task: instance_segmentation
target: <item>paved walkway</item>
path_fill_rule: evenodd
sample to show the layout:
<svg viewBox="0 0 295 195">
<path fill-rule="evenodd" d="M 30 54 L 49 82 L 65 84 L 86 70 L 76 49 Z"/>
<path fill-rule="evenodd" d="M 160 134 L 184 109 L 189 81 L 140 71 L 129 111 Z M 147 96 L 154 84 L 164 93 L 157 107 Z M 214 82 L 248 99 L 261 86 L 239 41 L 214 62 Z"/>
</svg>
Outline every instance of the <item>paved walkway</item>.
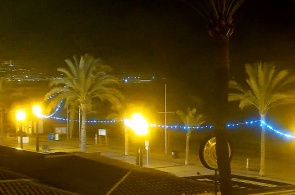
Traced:
<svg viewBox="0 0 295 195">
<path fill-rule="evenodd" d="M 249 169 L 246 168 L 246 161 L 247 157 L 239 156 L 234 156 L 231 164 L 232 170 L 232 174 L 246 176 L 287 183 L 295 185 L 295 164 L 293 163 L 283 161 L 279 161 L 279 159 L 271 160 L 267 161 L 267 169 L 266 176 L 261 178 L 258 173 L 259 159 L 249 159 Z M 193 156 L 190 160 L 190 165 L 184 165 L 184 158 L 173 158 L 169 153 L 169 155 L 154 153 L 149 153 L 148 156 L 144 154 L 143 162 L 143 166 L 171 173 L 181 177 L 186 177 L 202 175 L 213 175 L 214 171 L 206 168 L 202 165 L 197 156 Z M 127 162 L 133 164 L 136 162 L 136 155 L 130 150 L 128 155 L 124 155 L 124 149 L 113 146 L 106 146 L 103 144 L 96 144 L 94 139 L 92 140 L 87 140 L 87 153 L 92 153 L 99 152 L 103 155 L 111 158 Z M 42 146 L 48 146 L 51 153 L 60 152 L 80 152 L 79 144 L 79 140 L 72 140 L 68 141 L 63 138 L 57 141 L 53 140 L 48 140 L 47 136 L 42 136 L 40 139 L 40 152 L 43 152 Z M 16 137 L 7 137 L 2 139 L 0 144 L 13 147 L 20 147 Z M 24 150 L 36 151 L 35 137 L 33 137 L 28 143 L 24 143 L 23 146 Z M 95 158 L 95 155 L 90 155 L 94 158 Z"/>
</svg>

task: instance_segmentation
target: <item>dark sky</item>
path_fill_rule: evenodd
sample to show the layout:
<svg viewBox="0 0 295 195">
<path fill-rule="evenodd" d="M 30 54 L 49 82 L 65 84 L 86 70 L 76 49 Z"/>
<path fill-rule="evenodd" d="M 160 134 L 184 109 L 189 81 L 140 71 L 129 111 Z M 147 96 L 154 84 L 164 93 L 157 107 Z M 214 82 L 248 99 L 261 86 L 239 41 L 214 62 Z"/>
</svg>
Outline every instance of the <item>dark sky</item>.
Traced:
<svg viewBox="0 0 295 195">
<path fill-rule="evenodd" d="M 136 71 L 152 73 L 158 75 L 179 78 L 195 78 L 188 83 L 199 83 L 204 84 L 212 75 L 214 66 L 210 61 L 212 57 L 212 41 L 207 33 L 205 20 L 183 0 L 54 0 L 2 0 L 0 10 L 0 60 L 19 60 L 38 67 L 41 71 L 46 68 L 55 71 L 57 67 L 64 65 L 64 59 L 89 53 L 101 58 L 104 62 L 112 66 L 116 72 L 125 71 Z M 292 67 L 295 63 L 295 3 L 291 0 L 245 0 L 245 2 L 234 17 L 235 31 L 231 38 L 231 74 L 236 77 L 243 70 L 244 64 L 259 61 L 272 61 L 283 62 L 284 67 Z M 186 0 L 195 5 L 196 0 Z"/>
<path fill-rule="evenodd" d="M 143 72 L 161 77 L 178 80 L 177 85 L 168 86 L 168 93 L 176 93 L 175 88 L 188 88 L 190 93 L 200 95 L 204 99 L 212 98 L 214 64 L 212 62 L 212 49 L 213 43 L 207 31 L 205 20 L 183 0 L 2 0 L 0 8 L 0 60 L 18 60 L 21 65 L 31 65 L 36 67 L 42 72 L 56 72 L 56 68 L 65 65 L 64 60 L 75 55 L 79 56 L 88 53 L 100 58 L 107 64 L 111 65 L 115 72 Z M 244 64 L 260 61 L 275 61 L 283 68 L 292 68 L 295 73 L 295 0 L 246 0 L 234 17 L 235 30 L 230 41 L 230 57 L 231 61 L 230 72 L 232 77 L 243 80 Z M 193 5 L 200 0 L 186 0 Z M 184 93 L 179 95 L 179 99 L 188 95 Z"/>
</svg>

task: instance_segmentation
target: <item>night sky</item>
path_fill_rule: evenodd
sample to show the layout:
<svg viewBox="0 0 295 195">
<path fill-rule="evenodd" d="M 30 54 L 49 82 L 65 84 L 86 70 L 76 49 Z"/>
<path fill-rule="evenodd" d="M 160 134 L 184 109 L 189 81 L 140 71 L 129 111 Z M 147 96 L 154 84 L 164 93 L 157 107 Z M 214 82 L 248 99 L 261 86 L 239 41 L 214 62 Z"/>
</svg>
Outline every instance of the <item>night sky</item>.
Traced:
<svg viewBox="0 0 295 195">
<path fill-rule="evenodd" d="M 56 67 L 60 66 L 65 58 L 70 58 L 74 55 L 82 55 L 86 53 L 91 53 L 113 67 L 117 71 L 145 71 L 163 74 L 168 71 L 171 75 L 178 74 L 179 69 L 193 70 L 197 76 L 197 71 L 203 71 L 202 66 L 206 66 L 210 60 L 210 51 L 212 44 L 211 40 L 206 30 L 206 24 L 202 17 L 196 12 L 183 0 L 126 0 L 122 1 L 112 0 L 99 0 L 95 1 L 85 0 L 58 1 L 54 0 L 9 0 L 1 2 L 0 19 L 1 26 L 0 37 L 0 60 L 25 60 L 32 61 L 42 67 L 49 65 Z M 283 61 L 287 63 L 295 63 L 295 5 L 293 0 L 247 0 L 234 17 L 235 31 L 231 40 L 231 55 L 232 67 L 238 66 L 243 67 L 246 62 L 265 61 Z M 194 0 L 187 0 L 194 5 Z"/>
<path fill-rule="evenodd" d="M 64 60 L 75 55 L 79 56 L 88 53 L 100 58 L 114 68 L 114 72 L 142 72 L 172 79 L 179 80 L 180 85 L 185 88 L 189 88 L 197 94 L 210 94 L 207 89 L 212 87 L 214 67 L 211 60 L 213 42 L 207 32 L 205 20 L 183 0 L 47 0 L 2 0 L 0 10 L 0 60 L 17 60 L 26 65 L 31 65 L 37 68 L 42 72 L 55 72 L 57 67 L 64 66 Z M 246 0 L 234 17 L 235 31 L 231 38 L 230 53 L 231 62 L 230 75 L 238 79 L 243 79 L 244 64 L 260 61 L 275 61 L 283 68 L 292 68 L 295 72 L 295 0 Z M 196 0 L 186 0 L 194 6 Z"/>
</svg>

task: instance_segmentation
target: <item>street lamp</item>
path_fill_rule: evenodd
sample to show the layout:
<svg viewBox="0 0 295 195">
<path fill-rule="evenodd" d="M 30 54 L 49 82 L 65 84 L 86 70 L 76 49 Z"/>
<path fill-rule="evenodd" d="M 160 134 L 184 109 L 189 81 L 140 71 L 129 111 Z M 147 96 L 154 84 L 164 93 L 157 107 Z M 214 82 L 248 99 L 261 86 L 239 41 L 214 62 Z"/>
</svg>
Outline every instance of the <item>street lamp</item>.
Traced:
<svg viewBox="0 0 295 195">
<path fill-rule="evenodd" d="M 125 129 L 124 127 L 125 139 L 125 151 L 124 153 L 127 157 L 128 155 L 129 141 L 129 131 L 128 129 L 130 121 L 128 119 L 124 119 L 124 123 Z"/>
<path fill-rule="evenodd" d="M 19 123 L 20 128 L 19 129 L 20 144 L 20 148 L 23 149 L 23 134 L 22 123 L 21 125 L 22 121 L 24 121 L 26 117 L 26 113 L 22 110 L 18 110 L 20 111 L 17 111 L 16 116 L 16 118 Z"/>
<path fill-rule="evenodd" d="M 131 120 L 126 119 L 125 121 L 125 125 L 126 125 L 134 131 L 138 136 L 143 137 L 147 135 L 148 133 L 148 123 L 141 114 L 137 113 L 132 115 Z M 136 159 L 136 164 L 140 166 L 142 166 L 143 158 L 143 152 L 141 147 L 140 146 L 137 148 Z M 147 151 L 148 153 L 148 147 L 146 147 Z M 148 143 L 147 140 L 146 143 Z M 147 157 L 148 158 L 148 154 Z M 148 163 L 148 159 L 147 160 Z"/>
<path fill-rule="evenodd" d="M 43 117 L 42 113 L 42 109 L 39 105 L 35 105 L 32 110 L 34 115 L 38 118 L 39 118 Z M 39 135 L 38 122 L 35 127 L 36 129 L 36 151 L 39 152 Z"/>
</svg>

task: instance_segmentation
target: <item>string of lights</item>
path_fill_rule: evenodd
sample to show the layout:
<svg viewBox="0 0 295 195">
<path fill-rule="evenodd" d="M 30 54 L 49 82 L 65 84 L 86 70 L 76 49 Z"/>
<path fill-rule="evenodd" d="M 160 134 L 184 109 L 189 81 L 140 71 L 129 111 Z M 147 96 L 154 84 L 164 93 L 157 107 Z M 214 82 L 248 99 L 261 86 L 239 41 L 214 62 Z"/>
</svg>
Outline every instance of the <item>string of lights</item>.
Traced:
<svg viewBox="0 0 295 195">
<path fill-rule="evenodd" d="M 267 129 L 276 133 L 280 135 L 288 138 L 295 139 L 295 136 L 291 134 L 285 133 L 283 133 L 288 131 L 284 130 L 278 130 L 273 127 L 265 122 L 266 121 L 256 120 L 251 120 L 253 121 L 248 121 L 237 123 L 233 123 L 227 124 L 227 128 L 236 128 L 240 126 L 247 125 L 260 125 L 260 126 L 264 125 L 266 128 Z M 166 128 L 169 129 L 181 129 L 185 131 L 189 129 L 203 130 L 206 129 L 213 129 L 213 126 L 211 125 L 199 126 L 197 127 L 193 126 L 191 127 L 179 125 L 166 125 Z M 118 122 L 115 120 L 87 120 L 86 123 L 99 123 L 108 124 Z M 157 124 L 150 124 L 150 127 L 165 128 L 165 125 Z M 50 117 L 50 118 L 58 120 L 66 121 L 69 119 L 58 117 Z"/>
<path fill-rule="evenodd" d="M 283 133 L 283 131 L 280 131 L 275 129 L 270 125 L 268 125 L 265 121 L 261 121 L 261 127 L 263 125 L 268 129 L 280 135 L 288 138 L 295 139 L 295 136 L 287 133 Z"/>
<path fill-rule="evenodd" d="M 264 126 L 269 130 L 274 132 L 280 135 L 288 138 L 295 139 L 295 135 L 293 135 L 289 133 L 285 133 L 283 132 L 288 132 L 290 131 L 282 130 L 278 130 L 273 127 L 265 122 L 266 121 L 256 120 L 250 120 L 252 121 L 248 121 L 237 123 L 231 123 L 227 124 L 227 128 L 233 128 L 238 127 L 244 125 L 255 125 L 259 124 L 260 126 Z M 193 126 L 173 125 L 168 125 L 154 124 L 150 124 L 151 127 L 163 128 L 170 129 L 176 129 L 174 130 L 181 129 L 185 131 L 186 131 L 190 129 L 202 130 L 207 129 L 213 129 L 213 125 L 197 126 Z M 57 107 L 54 111 L 54 112 L 49 115 L 44 115 L 43 118 L 49 118 L 57 120 L 66 121 L 70 119 L 59 117 L 52 116 L 54 115 L 58 112 L 63 102 L 62 100 Z M 114 123 L 117 121 L 115 120 L 87 120 L 86 123 L 100 123 L 107 124 Z M 76 120 L 74 121 L 79 121 L 77 120 Z"/>
<path fill-rule="evenodd" d="M 53 118 L 59 120 L 64 120 L 63 118 L 57 117 L 53 117 L 59 110 L 60 109 L 63 102 L 64 101 L 61 101 L 53 112 L 49 115 L 43 115 L 43 118 Z M 64 119 L 66 120 L 68 119 Z"/>
</svg>

